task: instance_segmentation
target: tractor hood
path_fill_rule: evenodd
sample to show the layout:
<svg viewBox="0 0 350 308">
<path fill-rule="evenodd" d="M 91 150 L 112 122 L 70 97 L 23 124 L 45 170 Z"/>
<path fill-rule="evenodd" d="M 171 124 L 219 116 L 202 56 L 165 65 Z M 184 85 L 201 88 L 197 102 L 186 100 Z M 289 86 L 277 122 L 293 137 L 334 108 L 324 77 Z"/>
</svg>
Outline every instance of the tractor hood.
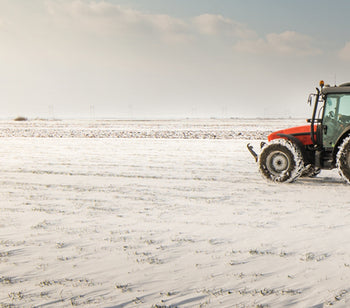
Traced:
<svg viewBox="0 0 350 308">
<path fill-rule="evenodd" d="M 311 139 L 311 125 L 303 125 L 305 126 L 300 126 L 281 130 L 271 133 L 268 137 L 268 141 L 274 140 L 275 139 L 282 138 L 287 139 L 284 135 L 290 135 L 295 137 L 301 141 L 303 145 L 312 145 L 313 143 Z M 314 128 L 315 133 L 316 132 L 317 126 L 315 124 Z"/>
</svg>

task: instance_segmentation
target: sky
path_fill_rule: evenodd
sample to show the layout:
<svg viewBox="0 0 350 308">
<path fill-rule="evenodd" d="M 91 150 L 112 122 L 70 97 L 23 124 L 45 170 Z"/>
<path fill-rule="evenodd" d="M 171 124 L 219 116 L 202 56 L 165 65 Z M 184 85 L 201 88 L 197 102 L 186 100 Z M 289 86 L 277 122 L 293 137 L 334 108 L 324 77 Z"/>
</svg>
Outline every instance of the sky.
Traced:
<svg viewBox="0 0 350 308">
<path fill-rule="evenodd" d="M 0 0 L 0 119 L 21 116 L 37 118 L 131 118 L 242 117 L 310 117 L 312 109 L 306 104 L 308 94 L 313 92 L 321 79 L 332 85 L 350 81 L 350 22 L 348 15 L 350 4 L 347 0 L 132 0 Z"/>
</svg>

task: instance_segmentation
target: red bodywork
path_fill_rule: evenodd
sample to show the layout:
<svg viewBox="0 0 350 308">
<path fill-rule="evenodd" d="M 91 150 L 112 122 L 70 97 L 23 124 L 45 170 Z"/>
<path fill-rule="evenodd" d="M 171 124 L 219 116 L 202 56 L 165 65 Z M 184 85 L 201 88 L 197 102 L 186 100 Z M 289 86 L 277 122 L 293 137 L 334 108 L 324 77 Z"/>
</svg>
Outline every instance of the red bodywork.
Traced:
<svg viewBox="0 0 350 308">
<path fill-rule="evenodd" d="M 306 125 L 304 126 L 300 126 L 286 129 L 277 131 L 272 133 L 268 136 L 268 141 L 269 141 L 280 138 L 287 139 L 286 137 L 282 137 L 278 135 L 281 134 L 291 135 L 295 137 L 301 141 L 303 145 L 312 145 L 313 143 L 311 139 L 311 125 Z M 315 124 L 314 128 L 314 132 L 316 132 L 317 127 Z"/>
</svg>

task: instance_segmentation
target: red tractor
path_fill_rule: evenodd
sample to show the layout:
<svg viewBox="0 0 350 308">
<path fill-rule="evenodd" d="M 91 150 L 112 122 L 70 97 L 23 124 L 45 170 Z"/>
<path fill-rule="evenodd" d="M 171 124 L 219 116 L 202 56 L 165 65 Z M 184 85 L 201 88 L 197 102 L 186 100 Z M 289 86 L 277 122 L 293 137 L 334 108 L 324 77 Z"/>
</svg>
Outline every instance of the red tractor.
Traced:
<svg viewBox="0 0 350 308">
<path fill-rule="evenodd" d="M 346 83 L 339 86 L 325 86 L 323 81 L 320 81 L 320 89 L 316 88 L 316 94 L 310 94 L 308 101 L 310 105 L 314 104 L 312 118 L 307 120 L 309 124 L 304 126 L 289 128 L 271 133 L 268 137 L 268 143 L 261 142 L 261 152 L 258 156 L 250 144 L 247 145 L 248 149 L 258 163 L 259 169 L 262 175 L 269 180 L 276 182 L 292 182 L 301 176 L 315 177 L 320 173 L 321 169 L 330 169 L 337 168 L 341 176 L 350 184 L 350 83 Z"/>
</svg>

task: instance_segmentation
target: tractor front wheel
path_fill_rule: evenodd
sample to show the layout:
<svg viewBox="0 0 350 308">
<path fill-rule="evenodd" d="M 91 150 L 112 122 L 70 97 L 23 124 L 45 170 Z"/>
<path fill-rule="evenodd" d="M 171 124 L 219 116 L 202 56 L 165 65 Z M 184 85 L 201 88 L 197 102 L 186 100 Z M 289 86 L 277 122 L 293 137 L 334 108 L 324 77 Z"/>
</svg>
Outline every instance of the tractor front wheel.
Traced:
<svg viewBox="0 0 350 308">
<path fill-rule="evenodd" d="M 274 139 L 271 143 L 267 144 L 263 147 L 260 155 L 258 160 L 259 168 L 261 173 L 265 178 L 274 182 L 292 182 L 296 180 L 302 173 L 304 166 L 301 152 L 296 146 L 287 140 L 283 139 Z"/>
<path fill-rule="evenodd" d="M 350 136 L 349 136 L 344 139 L 344 140 L 341 145 L 337 154 L 336 164 L 340 175 L 346 182 L 350 184 Z"/>
</svg>

